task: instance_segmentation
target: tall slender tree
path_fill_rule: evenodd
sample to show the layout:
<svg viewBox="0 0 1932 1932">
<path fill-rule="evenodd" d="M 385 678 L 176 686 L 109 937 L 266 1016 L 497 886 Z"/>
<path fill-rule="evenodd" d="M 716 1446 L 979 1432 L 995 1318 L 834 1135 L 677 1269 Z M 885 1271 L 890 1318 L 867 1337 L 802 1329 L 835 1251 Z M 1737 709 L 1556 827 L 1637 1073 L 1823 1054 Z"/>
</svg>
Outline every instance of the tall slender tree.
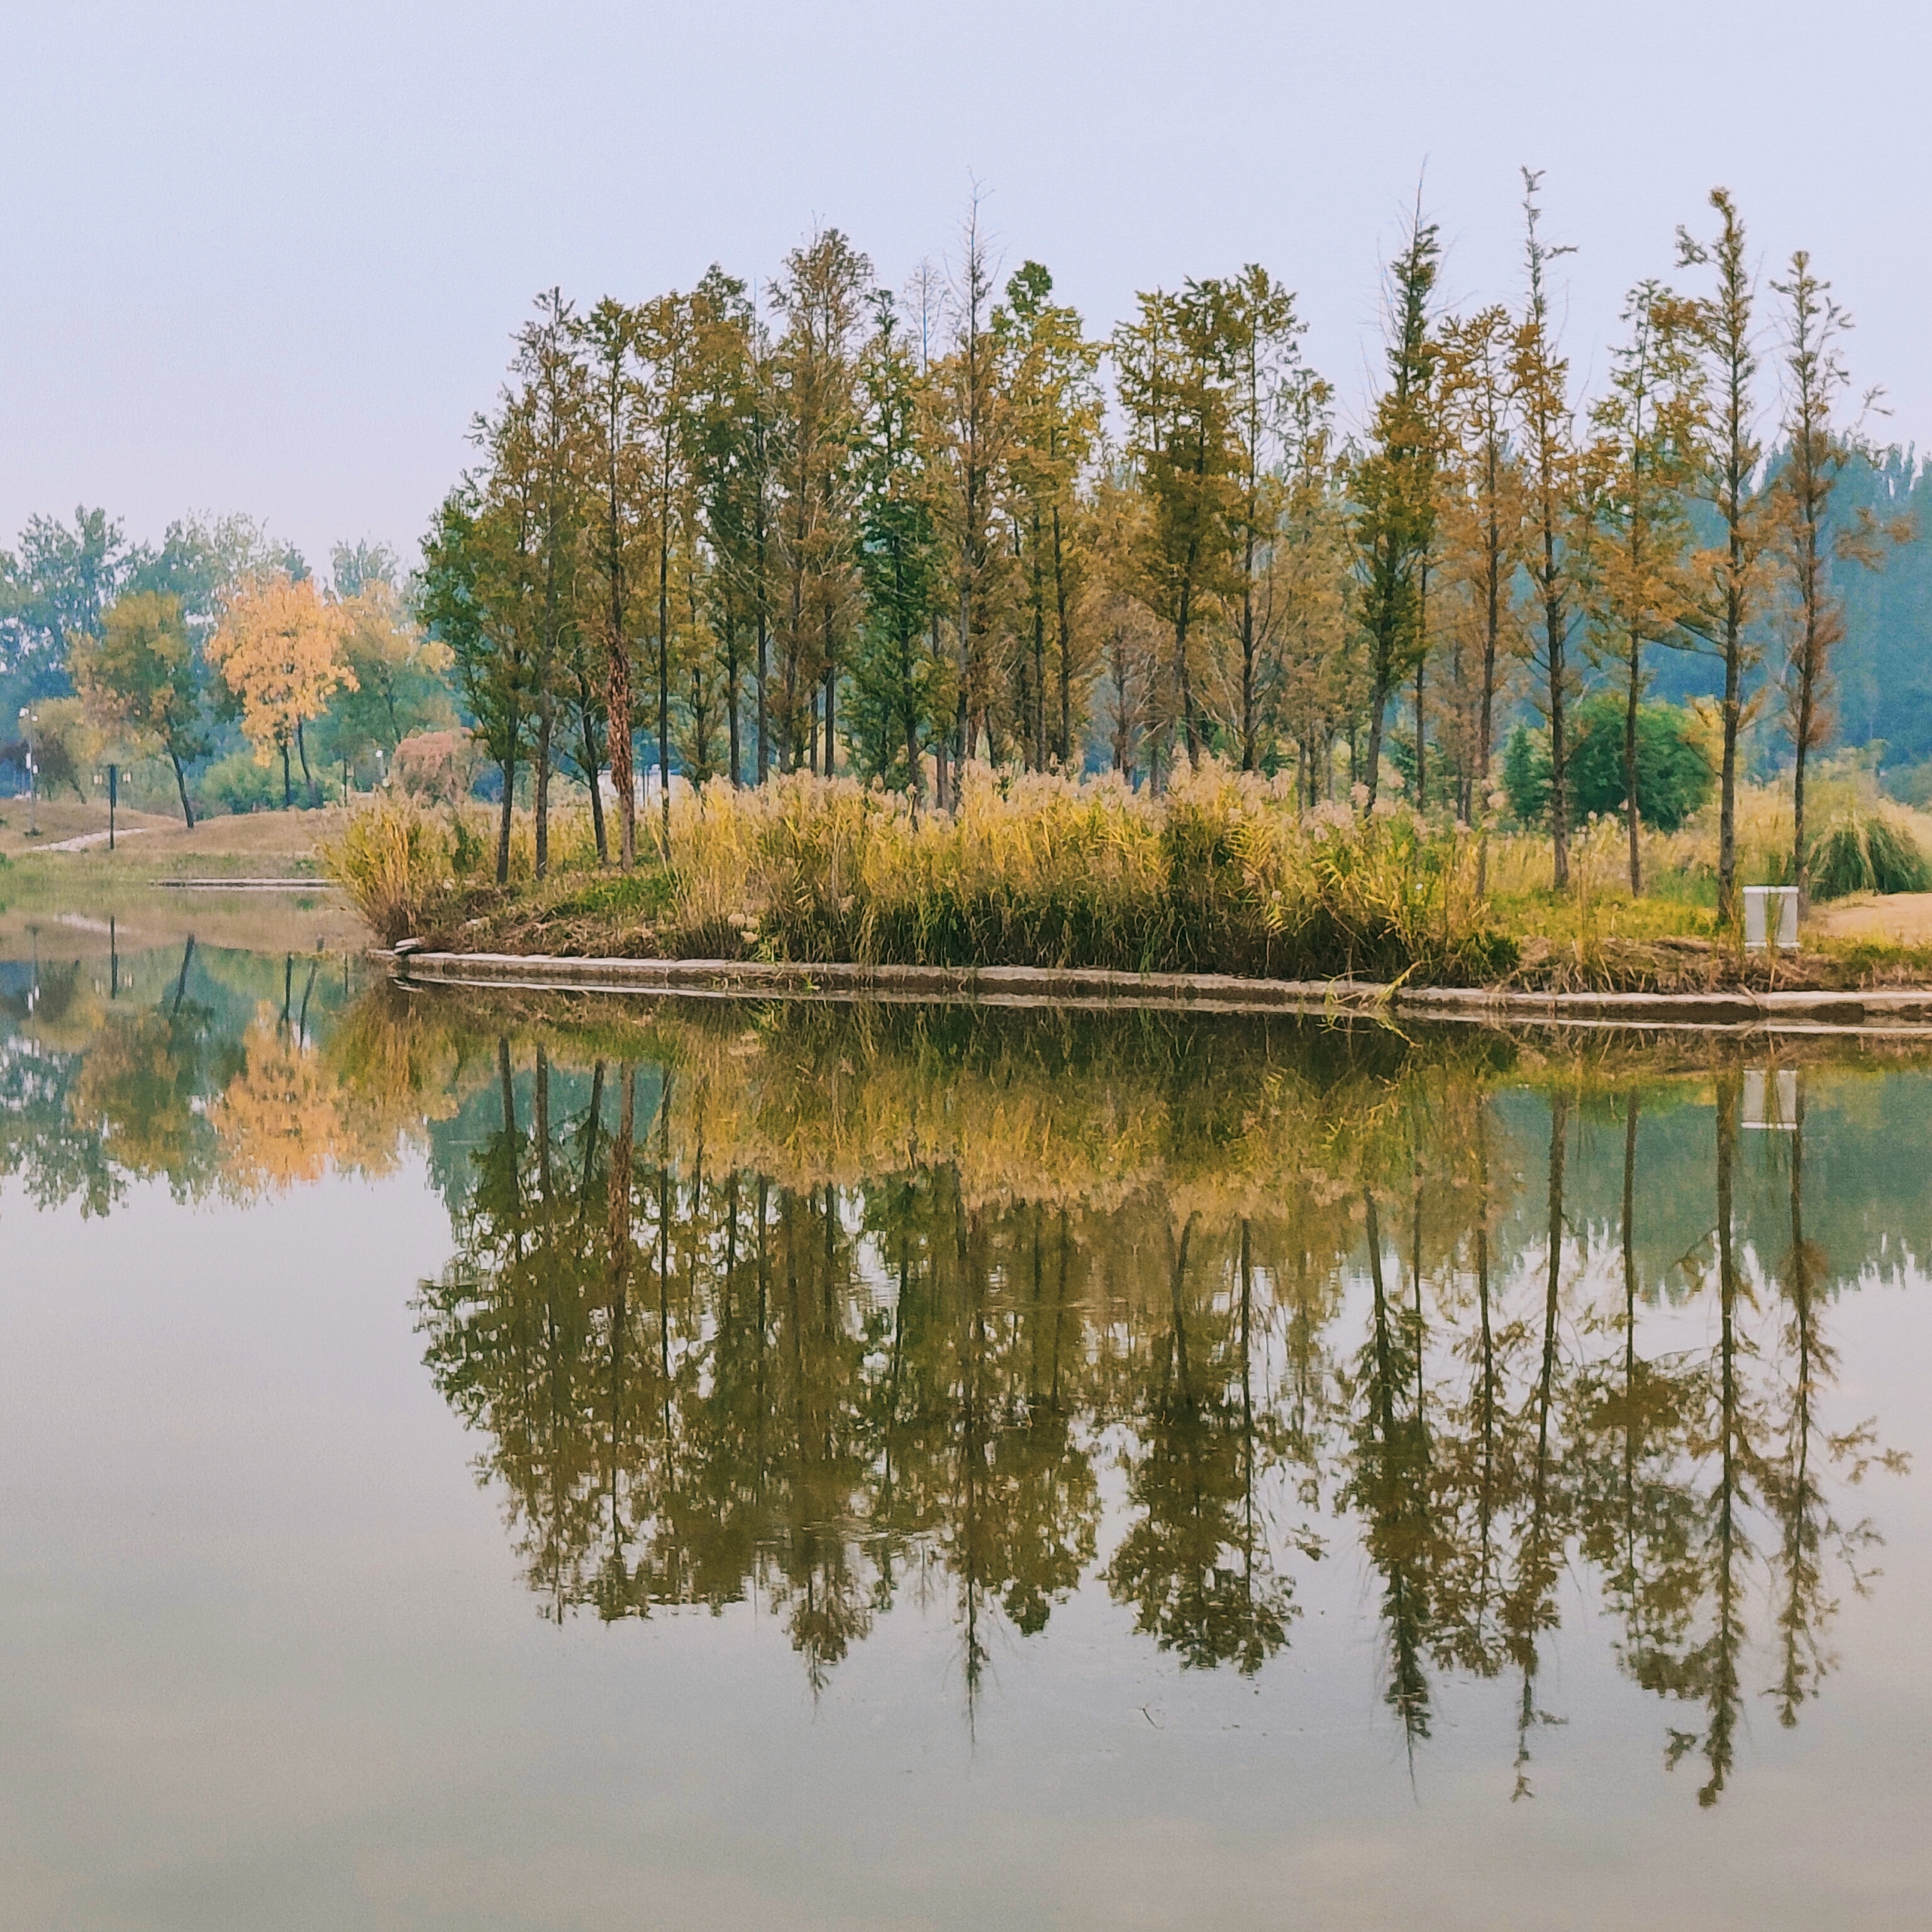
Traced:
<svg viewBox="0 0 1932 1932">
<path fill-rule="evenodd" d="M 1719 917 L 1734 926 L 1741 912 L 1737 880 L 1736 806 L 1739 740 L 1746 710 L 1745 681 L 1762 656 L 1754 628 L 1765 600 L 1765 550 L 1771 533 L 1768 507 L 1758 487 L 1761 449 L 1756 435 L 1758 352 L 1755 336 L 1755 275 L 1749 263 L 1744 226 L 1730 192 L 1719 187 L 1709 196 L 1718 218 L 1718 234 L 1706 244 L 1678 230 L 1680 265 L 1708 265 L 1714 270 L 1716 287 L 1692 311 L 1707 370 L 1709 408 L 1699 452 L 1698 488 L 1722 523 L 1720 542 L 1698 554 L 1700 598 L 1684 622 L 1720 656 L 1723 668 L 1718 880 Z"/>
<path fill-rule="evenodd" d="M 1690 532 L 1683 493 L 1690 482 L 1702 402 L 1700 364 L 1689 328 L 1687 306 L 1655 280 L 1646 280 L 1630 293 L 1623 314 L 1629 336 L 1612 356 L 1610 386 L 1591 412 L 1597 440 L 1591 458 L 1594 538 L 1589 596 L 1595 653 L 1622 667 L 1624 702 L 1622 759 L 1629 883 L 1633 894 L 1642 891 L 1638 776 L 1639 710 L 1648 680 L 1644 648 L 1676 638 L 1695 598 L 1688 568 Z"/>
<path fill-rule="evenodd" d="M 674 646 L 674 579 L 681 546 L 688 538 L 693 514 L 692 502 L 692 410 L 698 358 L 697 330 L 691 298 L 672 291 L 646 303 L 640 315 L 639 352 L 643 372 L 649 511 L 650 594 L 655 603 L 651 642 L 656 686 L 656 727 L 662 850 L 669 856 L 670 814 L 671 692 Z"/>
<path fill-rule="evenodd" d="M 1434 399 L 1440 352 L 1430 315 L 1441 259 L 1437 229 L 1423 220 L 1418 204 L 1403 250 L 1389 272 L 1388 367 L 1390 381 L 1376 404 L 1368 447 L 1350 478 L 1359 587 L 1357 605 L 1365 641 L 1368 684 L 1369 730 L 1365 765 L 1355 778 L 1366 784 L 1367 803 L 1376 800 L 1387 706 L 1426 650 L 1422 574 L 1435 536 L 1436 466 Z"/>
<path fill-rule="evenodd" d="M 583 578 L 585 631 L 601 642 L 604 659 L 608 761 L 619 817 L 620 864 L 628 872 L 635 859 L 635 802 L 632 764 L 632 658 L 635 646 L 639 585 L 648 520 L 638 362 L 639 320 L 634 308 L 607 297 L 581 319 L 574 333 L 578 351 L 584 364 L 586 565 Z"/>
<path fill-rule="evenodd" d="M 865 597 L 850 706 L 855 748 L 867 773 L 920 796 L 926 748 L 952 725 L 950 666 L 932 647 L 932 618 L 940 598 L 940 555 L 920 426 L 922 407 L 916 346 L 904 328 L 892 292 L 881 289 L 873 296 L 874 327 L 860 362 L 859 566 Z"/>
<path fill-rule="evenodd" d="M 1250 264 L 1228 288 L 1228 331 L 1234 352 L 1234 430 L 1240 453 L 1236 607 L 1232 614 L 1238 658 L 1234 724 L 1242 770 L 1253 771 L 1260 760 L 1265 690 L 1281 611 L 1268 596 L 1268 566 L 1280 530 L 1282 506 L 1280 472 L 1288 400 L 1294 394 L 1298 341 L 1304 326 L 1297 316 L 1293 295 L 1258 265 Z"/>
<path fill-rule="evenodd" d="M 557 748 L 556 730 L 560 712 L 582 692 L 578 647 L 580 634 L 577 580 L 586 513 L 580 439 L 586 416 L 584 368 L 574 351 L 574 308 L 555 287 L 538 297 L 536 316 L 519 332 L 512 372 L 519 389 L 522 424 L 530 464 L 527 480 L 531 571 L 528 590 L 533 599 L 532 684 L 536 716 L 532 763 L 535 866 L 538 878 L 548 872 L 550 789 Z M 594 812 L 601 821 L 594 769 L 590 774 Z"/>
<path fill-rule="evenodd" d="M 1454 745 L 1460 814 L 1473 821 L 1486 804 L 1495 740 L 1495 712 L 1500 681 L 1522 644 L 1514 584 L 1523 556 L 1526 526 L 1520 461 L 1514 445 L 1510 368 L 1514 324 L 1506 308 L 1494 304 L 1444 326 L 1443 382 L 1446 477 L 1442 503 L 1447 623 L 1454 668 Z"/>
<path fill-rule="evenodd" d="M 1148 507 L 1139 560 L 1143 598 L 1168 634 L 1168 698 L 1190 764 L 1198 761 L 1204 743 L 1206 722 L 1198 686 L 1200 639 L 1223 598 L 1238 592 L 1244 455 L 1235 421 L 1240 342 L 1226 284 L 1188 282 L 1178 294 L 1156 290 L 1139 296 L 1136 318 L 1116 328 L 1112 341 L 1119 400 L 1127 428 L 1124 451 Z"/>
<path fill-rule="evenodd" d="M 1771 284 L 1785 298 L 1784 448 L 1772 488 L 1776 548 L 1787 572 L 1790 595 L 1784 687 L 1786 722 L 1793 747 L 1793 844 L 1790 876 L 1799 890 L 1801 909 L 1809 909 L 1807 784 L 1808 755 L 1828 742 L 1832 721 L 1832 655 L 1846 634 L 1843 604 L 1830 580 L 1834 560 L 1878 565 L 1887 542 L 1906 541 L 1913 530 L 1910 518 L 1884 524 L 1867 512 L 1828 534 L 1836 488 L 1859 446 L 1834 419 L 1850 380 L 1840 344 L 1852 321 L 1814 271 L 1808 252 L 1800 250 L 1792 256 L 1787 280 Z"/>
<path fill-rule="evenodd" d="M 785 323 L 772 353 L 776 420 L 777 544 L 780 590 L 775 626 L 778 658 L 778 737 L 782 768 L 836 768 L 836 692 L 856 614 L 855 465 L 856 357 L 872 265 L 838 230 L 824 230 L 790 254 L 772 296 Z"/>
<path fill-rule="evenodd" d="M 1013 438 L 1009 466 L 1012 500 L 1010 514 L 1022 564 L 1027 635 L 1023 646 L 1020 734 L 1028 761 L 1036 769 L 1071 763 L 1075 685 L 1082 658 L 1073 635 L 1078 598 L 1073 536 L 1079 515 L 1078 486 L 1099 430 L 1101 406 L 1095 380 L 1100 350 L 1086 339 L 1078 311 L 1052 300 L 1053 279 L 1042 265 L 1029 260 L 1010 279 L 993 325 L 1001 340 L 1005 383 L 1010 400 Z"/>
<path fill-rule="evenodd" d="M 962 226 L 959 254 L 944 294 L 949 340 L 929 372 L 926 389 L 934 501 L 952 582 L 956 697 L 954 758 L 962 767 L 984 740 L 990 752 L 1001 637 L 1012 566 L 1010 550 L 1000 539 L 1000 512 L 1013 432 L 1011 410 L 1002 380 L 1000 345 L 992 325 L 994 267 L 976 188 Z"/>
<path fill-rule="evenodd" d="M 1542 684 L 1538 699 L 1547 720 L 1550 755 L 1550 816 L 1555 888 L 1562 892 L 1569 884 L 1569 754 L 1568 705 L 1579 678 L 1568 648 L 1579 613 L 1580 576 L 1585 562 L 1581 466 L 1568 388 L 1568 362 L 1560 352 L 1549 286 L 1550 264 L 1572 250 L 1545 242 L 1540 230 L 1541 172 L 1524 169 L 1527 298 L 1512 350 L 1516 411 L 1521 431 L 1529 537 L 1525 560 L 1535 613 L 1532 656 Z"/>
<path fill-rule="evenodd" d="M 763 452 L 766 430 L 755 316 L 746 284 L 714 266 L 700 283 L 697 472 L 706 552 L 706 581 L 711 625 L 721 655 L 727 772 L 734 787 L 742 782 L 745 678 L 748 670 L 758 690 L 765 670 L 766 586 L 761 532 L 769 486 Z"/>
</svg>

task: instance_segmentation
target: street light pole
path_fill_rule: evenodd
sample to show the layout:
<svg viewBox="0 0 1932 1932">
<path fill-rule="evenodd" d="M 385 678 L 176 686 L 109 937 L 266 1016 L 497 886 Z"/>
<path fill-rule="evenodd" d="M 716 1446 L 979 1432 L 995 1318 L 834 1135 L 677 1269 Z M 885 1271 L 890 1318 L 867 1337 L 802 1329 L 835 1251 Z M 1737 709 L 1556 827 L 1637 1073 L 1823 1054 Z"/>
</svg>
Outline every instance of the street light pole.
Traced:
<svg viewBox="0 0 1932 1932">
<path fill-rule="evenodd" d="M 27 771 L 29 781 L 30 822 L 27 836 L 35 838 L 40 835 L 38 824 L 38 770 L 32 728 L 38 721 L 30 706 L 22 706 L 19 715 L 23 725 L 23 737 L 26 748 Z"/>
</svg>

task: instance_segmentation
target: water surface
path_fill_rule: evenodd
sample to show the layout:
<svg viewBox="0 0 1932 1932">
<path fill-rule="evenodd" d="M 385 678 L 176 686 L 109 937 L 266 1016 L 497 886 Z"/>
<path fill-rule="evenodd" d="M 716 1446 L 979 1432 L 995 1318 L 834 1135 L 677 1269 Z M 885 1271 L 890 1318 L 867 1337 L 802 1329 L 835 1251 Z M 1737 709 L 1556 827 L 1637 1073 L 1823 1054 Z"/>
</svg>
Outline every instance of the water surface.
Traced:
<svg viewBox="0 0 1932 1932">
<path fill-rule="evenodd" d="M 1924 1394 L 1932 1076 L 1906 1050 L 1560 1043 L 1237 1020 L 399 992 L 340 954 L 137 944 L 74 924 L 38 926 L 0 966 L 1 1924 L 76 1928 L 1144 1925 L 1528 1927 L 1917 1925 L 1932 1878 L 1918 1822 L 1932 1749 L 1932 1670 L 1916 1636 L 1932 1573 Z"/>
</svg>

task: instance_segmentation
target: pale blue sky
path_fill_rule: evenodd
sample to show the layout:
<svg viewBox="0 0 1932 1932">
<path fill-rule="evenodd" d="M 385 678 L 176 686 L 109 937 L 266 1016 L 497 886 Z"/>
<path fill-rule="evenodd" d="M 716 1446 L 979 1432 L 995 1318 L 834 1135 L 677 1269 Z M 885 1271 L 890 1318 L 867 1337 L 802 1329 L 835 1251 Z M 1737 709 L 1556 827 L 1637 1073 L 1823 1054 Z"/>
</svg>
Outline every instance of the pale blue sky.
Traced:
<svg viewBox="0 0 1932 1932">
<path fill-rule="evenodd" d="M 766 274 L 818 219 L 844 226 L 896 284 L 923 254 L 944 254 L 976 173 L 1007 264 L 1037 256 L 1101 332 L 1144 286 L 1262 261 L 1300 292 L 1310 356 L 1358 409 L 1375 351 L 1378 274 L 1426 160 L 1425 202 L 1450 248 L 1445 290 L 1456 301 L 1516 293 L 1520 164 L 1544 168 L 1547 234 L 1580 247 L 1562 268 L 1579 373 L 1598 373 L 1622 292 L 1639 276 L 1670 272 L 1675 225 L 1706 226 L 1709 186 L 1730 185 L 1769 264 L 1806 244 L 1861 325 L 1849 344 L 1856 379 L 1887 386 L 1898 438 L 1932 437 L 1924 224 L 1932 15 L 1923 4 L 918 4 L 615 5 L 584 0 L 169 5 L 6 0 L 0 61 L 0 166 L 8 236 L 0 282 L 0 543 L 31 511 L 103 502 L 145 536 L 186 508 L 250 510 L 321 561 L 334 537 L 374 534 L 409 549 L 465 458 L 464 425 L 499 381 L 510 334 L 538 287 L 634 297 L 690 282 L 714 258 L 747 277 Z"/>
</svg>

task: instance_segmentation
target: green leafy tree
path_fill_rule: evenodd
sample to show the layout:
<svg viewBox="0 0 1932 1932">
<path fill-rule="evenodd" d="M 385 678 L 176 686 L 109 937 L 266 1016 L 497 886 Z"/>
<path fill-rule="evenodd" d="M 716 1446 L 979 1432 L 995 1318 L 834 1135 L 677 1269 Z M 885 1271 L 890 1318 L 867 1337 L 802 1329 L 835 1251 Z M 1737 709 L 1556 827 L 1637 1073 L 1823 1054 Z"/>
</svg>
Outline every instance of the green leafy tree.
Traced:
<svg viewBox="0 0 1932 1932">
<path fill-rule="evenodd" d="M 1598 441 L 1591 454 L 1594 554 L 1588 587 L 1596 652 L 1621 665 L 1624 674 L 1624 805 L 1630 890 L 1642 890 L 1640 823 L 1644 816 L 1640 780 L 1640 710 L 1648 682 L 1643 656 L 1646 646 L 1682 640 L 1682 626 L 1696 597 L 1688 566 L 1690 535 L 1684 495 L 1694 474 L 1696 436 L 1702 407 L 1702 374 L 1688 306 L 1655 280 L 1646 280 L 1630 294 L 1623 313 L 1630 336 L 1612 356 L 1610 388 L 1591 412 Z"/>
<path fill-rule="evenodd" d="M 1024 637 L 1016 657 L 1016 714 L 1027 762 L 1045 770 L 1051 758 L 1065 766 L 1073 759 L 1075 686 L 1082 656 L 1076 639 L 1078 572 L 1075 536 L 1081 518 L 1077 488 L 1100 431 L 1101 408 L 1096 378 L 1101 348 L 1088 341 L 1077 310 L 1052 302 L 1053 279 L 1042 265 L 1029 260 L 1010 280 L 993 318 L 1014 433 L 1009 460 L 1010 514 L 1024 586 Z M 1048 677 L 1050 634 L 1054 674 Z"/>
<path fill-rule="evenodd" d="M 1241 341 L 1226 286 L 1219 282 L 1189 283 L 1177 295 L 1158 290 L 1138 296 L 1137 318 L 1117 328 L 1112 341 L 1120 404 L 1128 427 L 1124 449 L 1148 507 L 1138 560 L 1144 600 L 1166 628 L 1172 642 L 1168 673 L 1172 710 L 1190 763 L 1197 762 L 1205 742 L 1205 720 L 1198 686 L 1201 638 L 1223 598 L 1238 587 L 1244 454 L 1235 419 Z"/>
<path fill-rule="evenodd" d="M 1003 540 L 1001 502 L 1015 428 L 1001 369 L 1000 343 L 992 325 L 995 274 L 976 190 L 963 225 L 958 260 L 944 293 L 950 329 L 945 352 L 927 364 L 928 466 L 951 584 L 948 604 L 952 613 L 956 722 L 952 753 L 962 766 L 975 756 L 981 740 L 992 754 L 1012 569 L 1010 544 Z M 940 772 L 942 806 L 950 802 L 946 772 Z"/>
<path fill-rule="evenodd" d="M 1514 325 L 1505 307 L 1492 305 L 1444 325 L 1441 380 L 1444 472 L 1440 506 L 1443 589 L 1439 606 L 1451 661 L 1448 715 L 1459 816 L 1473 822 L 1486 802 L 1495 742 L 1495 707 L 1499 688 L 1522 644 L 1516 584 L 1526 538 L 1521 466 L 1515 446 L 1510 364 Z"/>
<path fill-rule="evenodd" d="M 456 723 L 447 677 L 454 659 L 449 647 L 424 632 L 390 578 L 351 571 L 336 574 L 338 609 L 344 621 L 341 655 L 356 682 L 337 692 L 330 705 L 325 756 L 352 761 L 375 748 L 392 758 L 401 741 L 414 731 L 447 730 Z M 358 587 L 345 592 L 345 581 Z"/>
<path fill-rule="evenodd" d="M 872 265 L 838 230 L 826 230 L 789 254 L 772 296 L 784 322 L 771 357 L 775 406 L 776 704 L 774 710 L 781 768 L 834 770 L 836 762 L 838 687 L 858 619 L 856 443 L 858 428 L 857 352 Z"/>
<path fill-rule="evenodd" d="M 186 780 L 186 766 L 205 754 L 209 741 L 202 674 L 176 597 L 158 592 L 134 592 L 119 598 L 104 615 L 98 637 L 76 629 L 69 639 L 72 674 L 92 720 L 102 731 L 124 735 L 140 748 L 166 757 L 174 772 L 185 824 L 191 830 L 196 820 Z"/>
<path fill-rule="evenodd" d="M 449 648 L 472 729 L 488 756 L 499 766 L 502 789 L 495 869 L 498 884 L 508 882 L 513 806 L 518 770 L 533 732 L 535 655 L 528 626 L 529 524 L 522 485 L 524 440 L 518 410 L 508 406 L 494 418 L 479 422 L 475 434 L 493 460 L 482 476 L 468 477 L 446 497 L 424 540 L 418 607 L 429 635 Z"/>
<path fill-rule="evenodd" d="M 892 296 L 883 290 L 874 294 L 874 327 L 860 360 L 859 566 L 866 609 L 854 668 L 852 716 L 855 748 L 865 772 L 920 796 L 925 752 L 952 724 L 951 667 L 932 648 L 932 622 L 941 596 L 941 560 L 920 428 L 922 396 L 915 347 L 903 330 Z"/>
<path fill-rule="evenodd" d="M 1640 820 L 1666 832 L 1677 830 L 1707 802 L 1714 779 L 1693 719 L 1681 706 L 1644 704 L 1636 715 L 1635 794 Z M 1598 692 L 1583 700 L 1574 712 L 1568 806 L 1573 828 L 1590 818 L 1624 812 L 1630 791 L 1627 766 L 1628 715 L 1622 698 L 1610 692 Z M 1511 736 L 1505 754 L 1504 786 L 1513 814 L 1526 825 L 1546 820 L 1552 788 L 1547 735 L 1520 724 Z"/>
</svg>

